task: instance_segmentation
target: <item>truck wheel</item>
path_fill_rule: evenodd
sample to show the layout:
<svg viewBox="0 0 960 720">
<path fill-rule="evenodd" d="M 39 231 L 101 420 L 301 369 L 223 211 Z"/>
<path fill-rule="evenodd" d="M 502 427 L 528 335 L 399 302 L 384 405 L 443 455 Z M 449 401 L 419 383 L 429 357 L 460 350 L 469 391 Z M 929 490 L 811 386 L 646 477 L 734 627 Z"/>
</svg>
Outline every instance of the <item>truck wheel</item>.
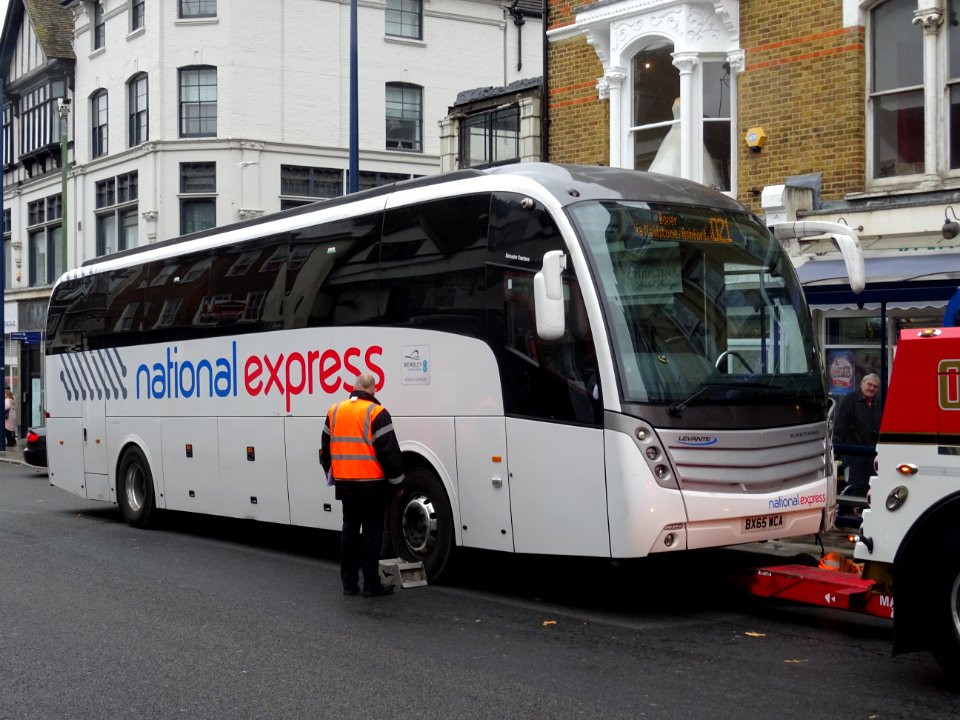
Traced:
<svg viewBox="0 0 960 720">
<path fill-rule="evenodd" d="M 933 655 L 950 680 L 960 684 L 960 543 L 947 543 L 951 551 L 946 553 L 938 572 L 942 578 L 937 584 L 932 603 L 934 607 L 932 649 Z"/>
<path fill-rule="evenodd" d="M 149 525 L 154 509 L 154 490 L 152 474 L 148 462 L 139 447 L 131 447 L 124 453 L 118 469 L 117 478 L 117 501 L 126 522 L 133 527 L 143 528 Z"/>
<path fill-rule="evenodd" d="M 413 468 L 405 473 L 405 480 L 399 494 L 392 499 L 389 511 L 389 530 L 394 551 L 402 558 L 409 561 L 422 561 L 427 579 L 434 582 L 440 578 L 452 553 L 454 537 L 452 512 L 443 484 L 432 471 L 422 468 Z"/>
</svg>

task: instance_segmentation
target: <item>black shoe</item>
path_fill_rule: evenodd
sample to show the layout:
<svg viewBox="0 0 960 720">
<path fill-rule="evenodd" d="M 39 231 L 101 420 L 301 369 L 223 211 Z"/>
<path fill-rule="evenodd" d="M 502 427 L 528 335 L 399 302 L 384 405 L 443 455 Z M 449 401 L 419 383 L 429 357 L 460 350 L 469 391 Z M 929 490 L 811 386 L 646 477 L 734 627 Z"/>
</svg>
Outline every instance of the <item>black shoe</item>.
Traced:
<svg viewBox="0 0 960 720">
<path fill-rule="evenodd" d="M 351 596 L 359 594 L 359 587 L 355 586 L 351 587 L 343 587 L 343 595 Z"/>
<path fill-rule="evenodd" d="M 364 589 L 362 593 L 364 597 L 379 597 L 389 595 L 394 592 L 394 586 L 389 586 L 379 585 L 381 586 L 371 589 Z"/>
</svg>

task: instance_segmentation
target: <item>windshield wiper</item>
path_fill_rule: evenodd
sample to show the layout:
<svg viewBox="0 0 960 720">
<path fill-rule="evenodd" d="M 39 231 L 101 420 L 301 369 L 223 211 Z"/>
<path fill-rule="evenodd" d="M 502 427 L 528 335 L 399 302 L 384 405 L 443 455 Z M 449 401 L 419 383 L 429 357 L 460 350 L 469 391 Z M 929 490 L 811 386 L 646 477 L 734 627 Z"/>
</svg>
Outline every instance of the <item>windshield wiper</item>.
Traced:
<svg viewBox="0 0 960 720">
<path fill-rule="evenodd" d="M 722 388 L 727 388 L 760 387 L 767 389 L 783 389 L 782 386 L 769 384 L 757 381 L 745 381 L 715 382 L 702 382 L 694 391 L 694 392 L 682 401 L 671 404 L 668 409 L 669 414 L 675 416 L 679 416 L 686 407 L 693 401 L 711 389 Z"/>
</svg>

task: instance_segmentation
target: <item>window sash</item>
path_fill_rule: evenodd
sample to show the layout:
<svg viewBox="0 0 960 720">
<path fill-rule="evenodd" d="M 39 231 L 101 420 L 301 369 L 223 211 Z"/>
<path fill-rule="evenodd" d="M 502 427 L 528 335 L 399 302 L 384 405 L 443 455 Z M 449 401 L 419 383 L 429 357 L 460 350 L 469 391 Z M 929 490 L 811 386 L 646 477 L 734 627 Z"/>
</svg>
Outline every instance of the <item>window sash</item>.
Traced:
<svg viewBox="0 0 960 720">
<path fill-rule="evenodd" d="M 217 13 L 217 5 L 216 0 L 179 0 L 179 15 L 180 19 L 191 18 L 216 17 Z"/>
<path fill-rule="evenodd" d="M 108 151 L 108 119 L 107 96 L 106 92 L 101 92 L 94 96 L 91 103 L 91 153 L 94 158 L 106 155 Z"/>
<path fill-rule="evenodd" d="M 141 75 L 130 82 L 128 98 L 129 110 L 129 146 L 134 147 L 147 141 L 149 137 L 148 126 L 148 84 L 146 75 Z"/>
<path fill-rule="evenodd" d="M 95 50 L 105 47 L 105 24 L 102 5 L 98 2 L 94 2 L 94 19 L 93 46 Z"/>
<path fill-rule="evenodd" d="M 180 70 L 180 137 L 215 136 L 217 119 L 217 68 L 186 68 Z"/>
<path fill-rule="evenodd" d="M 185 235 L 215 227 L 216 223 L 216 202 L 214 198 L 181 198 L 181 234 Z"/>
<path fill-rule="evenodd" d="M 422 39 L 422 0 L 387 0 L 385 12 L 385 34 L 412 39 Z"/>
<path fill-rule="evenodd" d="M 422 151 L 422 90 L 419 86 L 399 85 L 388 85 L 386 89 L 386 148 L 417 151 Z"/>
<path fill-rule="evenodd" d="M 132 0 L 131 7 L 131 21 L 130 25 L 131 31 L 139 29 L 143 27 L 145 22 L 145 0 Z"/>
<path fill-rule="evenodd" d="M 207 193 L 216 192 L 216 164 L 212 162 L 202 163 L 181 163 L 180 170 L 180 193 Z"/>
</svg>

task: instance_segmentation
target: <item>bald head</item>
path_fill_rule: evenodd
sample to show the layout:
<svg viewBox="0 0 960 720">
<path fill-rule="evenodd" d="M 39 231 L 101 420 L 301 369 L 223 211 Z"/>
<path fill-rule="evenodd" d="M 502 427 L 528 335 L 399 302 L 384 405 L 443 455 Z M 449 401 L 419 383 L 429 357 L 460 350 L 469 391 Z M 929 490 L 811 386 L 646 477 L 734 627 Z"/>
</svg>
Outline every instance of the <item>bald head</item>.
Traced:
<svg viewBox="0 0 960 720">
<path fill-rule="evenodd" d="M 364 391 L 373 394 L 376 389 L 376 382 L 372 375 L 368 373 L 362 373 L 355 378 L 354 387 L 357 390 Z"/>
</svg>

